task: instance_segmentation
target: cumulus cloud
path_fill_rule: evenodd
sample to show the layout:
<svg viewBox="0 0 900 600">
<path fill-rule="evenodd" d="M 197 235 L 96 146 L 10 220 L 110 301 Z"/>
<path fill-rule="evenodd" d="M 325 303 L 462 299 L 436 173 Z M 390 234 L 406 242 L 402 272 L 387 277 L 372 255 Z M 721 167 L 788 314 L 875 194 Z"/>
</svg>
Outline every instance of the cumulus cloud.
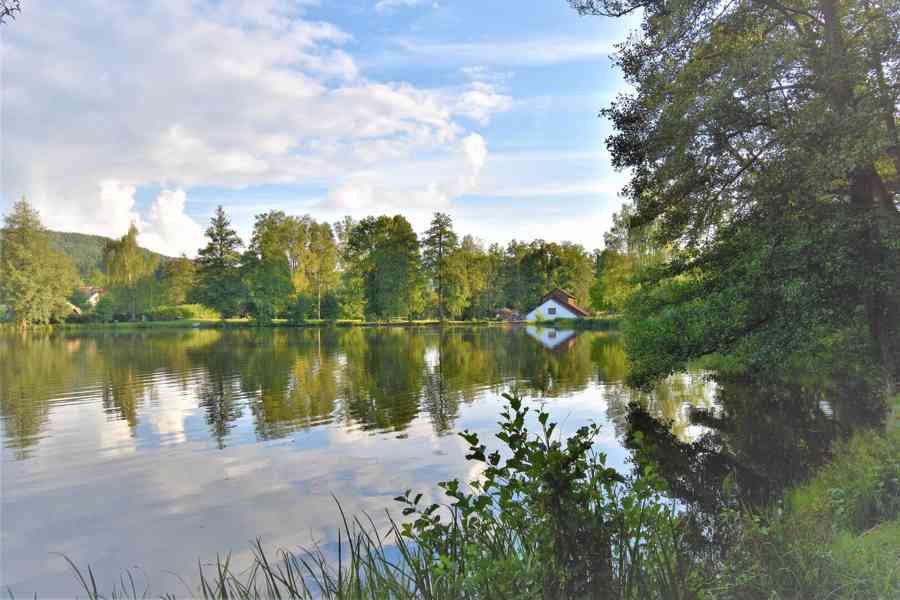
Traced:
<svg viewBox="0 0 900 600">
<path fill-rule="evenodd" d="M 337 214 L 349 214 L 356 216 L 397 212 L 401 209 L 417 225 L 435 210 L 446 210 L 454 198 L 476 191 L 480 176 L 487 162 L 488 151 L 485 139 L 480 134 L 472 133 L 460 139 L 451 155 L 422 159 L 403 171 L 393 169 L 360 171 L 345 179 L 330 191 L 317 208 Z"/>
<path fill-rule="evenodd" d="M 186 195 L 184 191 L 180 190 L 164 190 L 157 197 L 151 206 L 148 217 L 141 228 L 140 242 L 143 246 L 166 255 L 178 256 L 182 253 L 192 257 L 204 243 L 204 233 L 202 228 L 190 217 L 185 213 Z"/>
<path fill-rule="evenodd" d="M 457 113 L 472 119 L 482 125 L 487 124 L 495 113 L 504 112 L 512 108 L 512 100 L 510 96 L 498 92 L 497 86 L 479 81 L 474 81 L 468 90 L 458 97 L 455 109 Z"/>
<path fill-rule="evenodd" d="M 481 124 L 510 106 L 510 100 L 488 82 L 457 89 L 424 89 L 400 82 L 366 80 L 348 50 L 353 37 L 334 25 L 305 18 L 303 2 L 280 0 L 244 0 L 232 3 L 172 0 L 163 3 L 57 2 L 33 0 L 29 11 L 4 32 L 2 169 L 4 201 L 25 193 L 41 210 L 49 227 L 119 236 L 132 220 L 141 223 L 146 243 L 181 251 L 190 247 L 173 239 L 178 231 L 187 239 L 198 231 L 184 208 L 191 199 L 181 191 L 196 185 L 238 188 L 263 184 L 300 184 L 314 181 L 333 189 L 329 202 L 358 205 L 404 196 L 429 205 L 444 203 L 457 190 L 469 190 L 478 176 L 464 150 L 471 137 L 462 118 Z M 149 184 L 170 190 L 141 215 L 135 208 L 134 191 Z M 409 182 L 396 175 L 423 168 Z M 389 177 L 371 178 L 368 171 L 390 171 Z"/>
</svg>

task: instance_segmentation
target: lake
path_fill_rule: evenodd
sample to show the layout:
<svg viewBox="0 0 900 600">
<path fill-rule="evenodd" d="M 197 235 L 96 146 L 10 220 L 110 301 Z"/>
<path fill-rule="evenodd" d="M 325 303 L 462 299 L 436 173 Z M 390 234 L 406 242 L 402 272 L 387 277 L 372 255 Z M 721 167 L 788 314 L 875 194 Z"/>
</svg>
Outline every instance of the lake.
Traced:
<svg viewBox="0 0 900 600">
<path fill-rule="evenodd" d="M 704 491 L 729 474 L 762 498 L 822 460 L 831 439 L 846 429 L 845 422 L 869 418 L 814 386 L 795 381 L 786 386 L 769 385 L 764 394 L 747 381 L 719 386 L 701 373 L 677 374 L 647 393 L 624 386 L 626 364 L 622 341 L 617 334 L 514 327 L 438 328 L 213 329 L 0 336 L 0 437 L 2 441 L 2 512 L 0 516 L 0 581 L 17 596 L 71 596 L 78 588 L 61 553 L 83 566 L 90 563 L 106 588 L 128 567 L 155 592 L 186 590 L 174 573 L 195 584 L 196 564 L 232 552 L 234 564 L 245 562 L 256 537 L 269 549 L 332 544 L 340 521 L 335 497 L 348 514 L 368 513 L 380 524 L 396 496 L 409 488 L 439 500 L 437 482 L 453 478 L 472 479 L 479 472 L 464 460 L 465 443 L 454 433 L 466 429 L 480 433 L 491 447 L 504 392 L 514 390 L 536 403 L 542 401 L 566 432 L 593 420 L 603 426 L 597 445 L 617 468 L 629 470 L 626 433 L 637 428 L 648 433 L 667 457 L 679 456 L 678 464 L 662 465 L 678 496 L 702 503 Z M 784 401 L 782 395 L 800 393 L 789 385 L 803 386 L 804 401 Z"/>
</svg>

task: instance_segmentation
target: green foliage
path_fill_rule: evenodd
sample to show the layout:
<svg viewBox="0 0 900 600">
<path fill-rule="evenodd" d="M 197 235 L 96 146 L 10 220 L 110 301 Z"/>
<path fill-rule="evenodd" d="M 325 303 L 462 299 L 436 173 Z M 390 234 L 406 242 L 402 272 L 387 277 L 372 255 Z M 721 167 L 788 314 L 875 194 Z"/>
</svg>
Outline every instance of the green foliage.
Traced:
<svg viewBox="0 0 900 600">
<path fill-rule="evenodd" d="M 219 205 L 205 233 L 210 242 L 198 252 L 196 276 L 198 285 L 189 298 L 215 309 L 227 318 L 236 315 L 244 308 L 246 292 L 239 273 L 240 257 L 239 248 L 243 244 L 233 228 L 223 208 Z"/>
<path fill-rule="evenodd" d="M 592 450 L 599 426 L 586 426 L 564 441 L 554 434 L 557 426 L 543 410 L 535 415 L 540 432 L 534 436 L 527 428 L 529 411 L 517 396 L 506 395 L 509 405 L 501 414 L 499 439 L 506 448 L 490 453 L 474 433 L 461 434 L 469 446 L 468 459 L 482 465 L 482 477 L 470 483 L 467 492 L 457 479 L 440 484 L 452 502 L 447 506 L 420 504 L 421 496 L 408 492 L 397 499 L 415 519 L 403 525 L 403 534 L 436 558 L 431 580 L 447 586 L 447 596 L 463 598 L 614 598 L 695 597 L 699 589 L 696 567 L 681 551 L 683 536 L 674 507 L 663 500 L 661 484 L 648 466 L 630 479 L 605 466 L 605 456 Z"/>
<path fill-rule="evenodd" d="M 137 244 L 138 230 L 133 222 L 127 233 L 117 240 L 109 240 L 104 246 L 103 259 L 108 281 L 111 287 L 121 289 L 127 300 L 127 309 L 130 313 L 131 320 L 135 320 L 137 313 L 153 306 L 160 300 L 161 292 L 154 274 L 157 264 L 154 259 L 148 257 Z"/>
<path fill-rule="evenodd" d="M 249 301 L 251 314 L 258 324 L 268 324 L 279 314 L 283 313 L 289 304 L 293 289 L 290 270 L 287 260 L 275 257 L 264 259 L 250 250 L 243 255 L 241 270 L 242 281 L 246 288 Z"/>
<path fill-rule="evenodd" d="M 289 320 L 293 323 L 303 323 L 313 316 L 313 314 L 316 310 L 316 299 L 307 293 L 302 293 L 297 296 L 296 301 L 291 304 L 289 308 L 288 315 Z"/>
<path fill-rule="evenodd" d="M 156 321 L 197 320 L 221 320 L 221 315 L 216 311 L 208 307 L 198 304 L 183 304 L 174 306 L 159 306 L 150 311 L 147 315 L 150 320 Z"/>
<path fill-rule="evenodd" d="M 24 198 L 14 204 L 10 213 L 6 215 L 2 246 L 0 246 L 0 301 L 12 315 L 12 319 L 21 327 L 31 324 L 46 324 L 52 320 L 64 318 L 70 311 L 67 298 L 77 283 L 77 274 L 71 261 L 64 255 L 51 249 L 48 236 L 36 212 Z"/>
<path fill-rule="evenodd" d="M 184 304 L 195 284 L 196 274 L 196 265 L 183 254 L 181 257 L 168 261 L 162 266 L 161 281 L 163 287 L 166 302 L 171 305 L 177 305 Z"/>
<path fill-rule="evenodd" d="M 103 271 L 103 249 L 111 239 L 101 236 L 70 232 L 47 231 L 46 233 L 51 249 L 59 252 L 69 257 L 74 264 L 82 281 L 88 285 L 102 287 L 106 285 L 105 275 Z M 161 264 L 166 263 L 167 257 L 161 255 L 145 249 L 141 249 L 149 261 L 155 260 Z M 0 241 L 2 241 L 2 231 L 0 231 Z"/>
<path fill-rule="evenodd" d="M 340 316 L 340 303 L 339 298 L 336 292 L 330 291 L 323 296 L 321 303 L 321 313 L 320 318 L 330 320 L 337 320 Z"/>
<path fill-rule="evenodd" d="M 900 429 L 884 435 L 876 432 L 859 433 L 835 450 L 836 460 L 788 495 L 784 506 L 758 515 L 735 515 L 735 536 L 719 579 L 717 597 L 750 599 L 839 597 L 848 599 L 895 598 L 900 594 L 900 474 Z"/>
<path fill-rule="evenodd" d="M 451 314 L 458 314 L 460 304 L 465 302 L 464 293 L 464 279 L 460 268 L 459 261 L 453 261 L 453 256 L 458 244 L 458 238 L 452 227 L 452 219 L 447 215 L 439 212 L 434 214 L 433 219 L 421 242 L 422 248 L 422 264 L 437 294 L 437 311 L 439 319 L 443 319 L 446 311 L 445 300 L 448 291 L 453 291 L 447 299 L 455 311 L 451 310 Z"/>
<path fill-rule="evenodd" d="M 423 310 L 423 285 L 417 236 L 408 221 L 400 215 L 393 216 L 369 217 L 353 225 L 348 235 L 345 253 L 345 262 L 352 274 L 348 276 L 362 285 L 366 314 L 378 319 L 406 316 L 410 318 Z"/>
<path fill-rule="evenodd" d="M 634 91 L 619 97 L 604 113 L 616 128 L 607 141 L 615 165 L 632 173 L 626 192 L 632 205 L 628 231 L 648 229 L 657 247 L 672 250 L 666 265 L 640 274 L 638 298 L 625 308 L 633 337 L 628 348 L 637 382 L 646 383 L 683 368 L 688 361 L 712 352 L 739 357 L 748 370 L 782 362 L 788 352 L 806 353 L 824 338 L 853 329 L 868 337 L 858 361 L 877 363 L 888 391 L 900 372 L 900 213 L 896 196 L 900 180 L 900 143 L 896 119 L 900 15 L 893 5 L 824 0 L 813 2 L 736 2 L 724 6 L 695 0 L 656 3 L 639 0 L 570 0 L 581 12 L 617 16 L 639 10 L 643 22 L 639 32 L 620 47 L 615 59 Z"/>
</svg>

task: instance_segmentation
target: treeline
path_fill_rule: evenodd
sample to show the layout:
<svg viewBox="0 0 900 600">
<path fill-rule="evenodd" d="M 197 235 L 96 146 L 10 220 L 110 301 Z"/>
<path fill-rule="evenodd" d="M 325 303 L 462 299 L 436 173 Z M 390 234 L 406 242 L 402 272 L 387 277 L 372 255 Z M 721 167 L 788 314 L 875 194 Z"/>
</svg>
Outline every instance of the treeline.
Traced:
<svg viewBox="0 0 900 600">
<path fill-rule="evenodd" d="M 165 259 L 138 247 L 138 231 L 134 225 L 121 238 L 107 241 L 102 249 L 102 270 L 80 278 L 69 260 L 61 285 L 45 291 L 53 297 L 38 302 L 53 308 L 42 312 L 17 302 L 24 289 L 8 277 L 0 303 L 7 306 L 13 319 L 22 323 L 44 323 L 56 320 L 115 321 L 248 317 L 264 324 L 280 317 L 297 323 L 310 319 L 491 319 L 502 309 L 525 313 L 554 287 L 562 287 L 574 294 L 583 308 L 590 309 L 599 256 L 576 244 L 538 241 L 485 245 L 471 236 L 458 236 L 448 215 L 437 213 L 421 237 L 403 215 L 346 219 L 334 224 L 276 211 L 256 215 L 252 236 L 246 243 L 238 236 L 222 206 L 218 207 L 206 231 L 207 245 L 199 249 L 197 258 Z M 10 258 L 2 263 L 4 269 L 22 272 L 25 279 L 41 280 L 37 273 L 54 262 L 66 262 L 68 258 L 46 246 L 47 235 L 36 213 L 23 198 L 6 218 L 6 236 L 25 254 L 43 258 L 25 261 Z M 103 288 L 99 304 L 84 284 Z M 81 314 L 72 316 L 74 305 Z"/>
</svg>

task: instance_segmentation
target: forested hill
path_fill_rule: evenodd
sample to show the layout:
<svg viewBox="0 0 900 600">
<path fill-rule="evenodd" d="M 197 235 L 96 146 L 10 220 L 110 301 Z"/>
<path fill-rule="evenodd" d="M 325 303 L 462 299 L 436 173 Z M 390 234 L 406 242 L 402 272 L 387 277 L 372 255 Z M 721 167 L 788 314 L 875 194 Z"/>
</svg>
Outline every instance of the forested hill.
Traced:
<svg viewBox="0 0 900 600">
<path fill-rule="evenodd" d="M 51 245 L 54 249 L 62 252 L 71 258 L 75 264 L 82 279 L 87 279 L 95 268 L 102 270 L 103 249 L 105 244 L 110 239 L 102 236 L 70 232 L 48 231 Z M 142 248 L 147 255 L 164 261 L 170 258 Z M 2 237 L 2 231 L 0 231 L 0 237 Z"/>
<path fill-rule="evenodd" d="M 69 256 L 77 267 L 82 278 L 88 277 L 94 268 L 102 269 L 103 251 L 104 246 L 109 239 L 102 236 L 69 232 L 49 231 L 51 246 Z M 162 260 L 169 258 L 146 249 L 141 249 L 146 255 Z"/>
</svg>

